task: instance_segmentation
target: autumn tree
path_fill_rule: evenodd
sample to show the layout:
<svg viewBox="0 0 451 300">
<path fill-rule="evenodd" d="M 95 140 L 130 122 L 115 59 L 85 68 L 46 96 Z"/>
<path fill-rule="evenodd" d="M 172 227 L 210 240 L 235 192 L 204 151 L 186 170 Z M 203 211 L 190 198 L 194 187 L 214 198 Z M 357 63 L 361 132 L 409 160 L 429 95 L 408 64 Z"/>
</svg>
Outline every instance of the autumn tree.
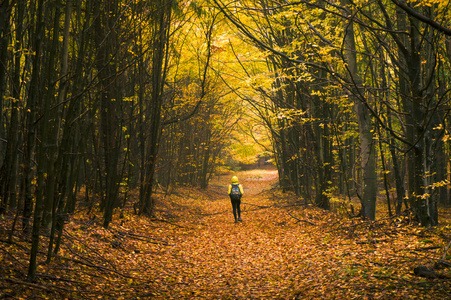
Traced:
<svg viewBox="0 0 451 300">
<path fill-rule="evenodd" d="M 314 35 L 308 34 L 299 35 L 300 26 L 314 26 L 304 20 L 304 10 L 296 5 L 290 6 L 263 1 L 255 2 L 249 1 L 248 6 L 256 5 L 252 8 L 244 6 L 242 15 L 249 18 L 249 23 L 245 23 L 223 7 L 223 11 L 234 24 L 244 33 L 246 37 L 260 49 L 272 53 L 267 56 L 268 69 L 273 77 L 272 87 L 261 85 L 257 80 L 253 81 L 254 87 L 259 91 L 261 96 L 271 101 L 273 105 L 266 107 L 273 111 L 270 114 L 276 122 L 266 121 L 273 135 L 275 154 L 282 186 L 293 190 L 297 195 L 307 197 L 313 194 L 314 201 L 319 207 L 329 208 L 329 199 L 327 195 L 333 174 L 332 169 L 333 162 L 331 131 L 327 120 L 332 116 L 332 107 L 328 101 L 321 101 L 321 95 L 325 96 L 329 93 L 322 84 L 327 78 L 327 73 L 323 72 L 321 65 L 317 64 L 314 56 L 307 55 L 309 43 L 316 42 Z M 305 59 L 301 60 L 292 59 L 291 55 Z"/>
<path fill-rule="evenodd" d="M 164 112 L 162 146 L 162 151 L 159 165 L 161 170 L 158 175 L 162 184 L 167 187 L 173 184 L 194 185 L 206 189 L 209 179 L 220 161 L 220 154 L 227 142 L 227 138 L 239 113 L 236 103 L 230 103 L 229 92 L 221 80 L 225 50 L 223 45 L 215 41 L 220 34 L 219 29 L 222 21 L 218 19 L 218 12 L 206 2 L 204 6 L 198 6 L 189 22 L 190 26 L 185 26 L 177 35 L 178 56 L 174 56 L 169 72 L 172 94 L 172 98 L 164 106 Z"/>
<path fill-rule="evenodd" d="M 343 45 L 344 51 L 342 55 L 346 64 L 346 72 L 347 82 L 346 90 L 354 103 L 354 108 L 358 123 L 360 143 L 360 156 L 362 175 L 362 194 L 361 198 L 362 210 L 361 210 L 363 218 L 375 219 L 376 211 L 377 180 L 376 173 L 376 148 L 373 139 L 373 122 L 368 107 L 366 106 L 367 100 L 364 95 L 363 82 L 359 73 L 357 62 L 357 51 L 355 37 L 354 24 L 352 19 L 350 22 L 344 22 L 344 36 Z M 348 10 L 350 2 L 342 1 L 347 16 L 354 14 L 352 10 Z"/>
<path fill-rule="evenodd" d="M 444 180 L 443 173 L 438 165 L 433 166 L 436 159 L 433 153 L 444 146 L 441 141 L 442 130 L 433 130 L 440 124 L 444 123 L 446 104 L 447 92 L 438 90 L 435 85 L 442 80 L 436 73 L 443 67 L 437 63 L 441 51 L 439 41 L 442 37 L 439 31 L 435 31 L 421 23 L 416 19 L 408 16 L 395 6 L 378 1 L 377 9 L 382 13 L 371 18 L 369 14 L 351 14 L 353 20 L 357 21 L 361 24 L 372 24 L 367 26 L 359 25 L 363 36 L 367 35 L 371 38 L 362 39 L 362 48 L 367 51 L 365 55 L 368 59 L 365 83 L 371 84 L 366 89 L 373 97 L 377 97 L 376 89 L 382 86 L 388 92 L 384 98 L 387 109 L 387 115 L 396 117 L 396 121 L 383 115 L 378 112 L 376 101 L 362 101 L 390 137 L 395 138 L 407 156 L 407 176 L 408 196 L 415 215 L 423 226 L 435 225 L 438 221 L 437 202 L 437 194 L 433 195 L 432 191 L 440 186 Z M 421 5 L 414 9 L 424 11 L 431 17 L 434 11 L 446 14 L 448 9 L 444 6 L 434 9 Z M 381 64 L 377 64 L 370 59 L 371 51 L 383 53 Z M 363 5 L 363 11 L 377 11 L 372 9 L 372 5 Z M 377 67 L 383 71 L 384 77 L 378 76 L 377 71 L 372 71 Z M 395 73 L 397 78 L 386 78 L 390 73 Z M 393 159 L 397 156 L 396 152 L 392 151 Z M 374 31 L 377 27 L 382 31 Z M 395 22 L 391 17 L 396 16 Z M 362 69 L 360 73 L 365 74 Z M 375 18 L 380 18 L 380 22 Z"/>
<path fill-rule="evenodd" d="M 334 140 L 332 152 L 356 151 L 356 147 L 339 148 L 346 145 L 339 129 L 352 127 L 357 122 L 359 133 L 358 145 L 360 155 L 340 155 L 338 160 L 323 161 L 318 170 L 330 174 L 329 163 L 341 176 L 350 175 L 342 171 L 352 167 L 353 161 L 347 158 L 358 157 L 361 167 L 354 166 L 353 174 L 362 205 L 362 216 L 374 219 L 377 190 L 376 154 L 379 150 L 384 163 L 383 180 L 388 195 L 390 182 L 396 182 L 398 214 L 403 201 L 405 185 L 408 191 L 409 204 L 422 225 L 427 226 L 437 224 L 436 196 L 445 182 L 443 169 L 434 164 L 435 159 L 433 153 L 444 153 L 441 137 L 446 132 L 445 128 L 447 89 L 443 87 L 444 73 L 436 72 L 447 67 L 447 56 L 443 56 L 445 43 L 440 43 L 448 25 L 435 20 L 446 20 L 449 8 L 443 4 L 420 3 L 416 6 L 398 1 L 390 2 L 361 3 L 349 2 L 336 3 L 308 1 L 292 2 L 256 2 L 226 3 L 214 1 L 234 25 L 241 31 L 245 38 L 267 53 L 269 59 L 285 61 L 286 66 L 270 67 L 274 72 L 274 93 L 262 92 L 264 96 L 288 105 L 284 107 L 277 104 L 284 111 L 279 116 L 281 139 L 275 142 L 282 154 L 289 144 L 293 146 L 287 164 L 280 160 L 280 175 L 290 180 L 290 185 L 295 188 L 297 175 L 293 177 L 285 174 L 296 174 L 300 161 L 292 162 L 298 159 L 300 146 L 297 142 L 304 135 L 299 131 L 293 135 L 295 140 L 284 133 L 295 128 L 293 115 L 308 111 L 313 120 L 327 120 Z M 302 89 L 291 89 L 311 92 L 307 98 L 300 93 L 298 99 L 318 99 L 298 108 L 291 101 L 290 86 L 302 84 Z M 328 103 L 332 99 L 331 114 L 323 115 L 318 111 L 313 115 L 314 107 L 321 107 Z M 347 116 L 348 105 L 355 106 L 354 115 L 348 120 L 340 118 Z M 318 136 L 312 140 L 319 144 L 324 144 L 319 137 L 325 134 L 317 130 Z M 316 189 L 317 197 L 334 188 Z M 405 155 L 409 159 L 405 168 L 399 158 Z M 321 83 L 328 93 L 318 93 L 317 88 Z M 406 170 L 408 180 L 404 181 L 402 170 Z M 314 175 L 318 183 L 322 181 L 319 173 Z M 384 152 L 388 147 L 390 156 L 386 156 Z M 286 70 L 286 75 L 281 76 L 280 70 Z M 381 142 L 377 149 L 376 138 Z M 440 81 L 441 89 L 435 88 Z M 343 178 L 344 183 L 352 178 Z"/>
</svg>

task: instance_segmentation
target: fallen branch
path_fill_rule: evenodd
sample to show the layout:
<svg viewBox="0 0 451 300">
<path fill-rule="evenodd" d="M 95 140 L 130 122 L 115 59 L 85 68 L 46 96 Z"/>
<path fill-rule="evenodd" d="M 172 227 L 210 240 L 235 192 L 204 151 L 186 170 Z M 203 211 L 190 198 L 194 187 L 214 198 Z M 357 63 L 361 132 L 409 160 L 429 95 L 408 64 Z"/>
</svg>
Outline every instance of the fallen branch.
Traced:
<svg viewBox="0 0 451 300">
<path fill-rule="evenodd" d="M 306 220 L 300 219 L 292 215 L 291 212 L 288 212 L 289 215 L 293 218 L 299 221 L 307 223 L 311 225 L 318 226 L 318 225 L 310 221 Z"/>
<path fill-rule="evenodd" d="M 117 270 L 109 268 L 99 265 L 89 262 L 85 262 L 81 260 L 68 257 L 66 257 L 58 255 L 54 255 L 53 257 L 73 262 L 74 263 L 83 265 L 97 270 L 106 273 L 113 273 L 118 275 L 124 278 L 136 279 L 140 279 L 140 278 L 133 276 L 127 275 L 122 273 Z"/>
</svg>

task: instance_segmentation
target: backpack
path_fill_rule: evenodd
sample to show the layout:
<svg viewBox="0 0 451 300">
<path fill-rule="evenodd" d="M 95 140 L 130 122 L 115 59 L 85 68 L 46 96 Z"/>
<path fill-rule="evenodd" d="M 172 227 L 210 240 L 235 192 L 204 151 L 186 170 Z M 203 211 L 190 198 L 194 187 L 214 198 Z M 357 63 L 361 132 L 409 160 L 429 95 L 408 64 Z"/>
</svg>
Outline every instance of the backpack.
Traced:
<svg viewBox="0 0 451 300">
<path fill-rule="evenodd" d="M 231 192 L 230 193 L 231 199 L 236 200 L 240 200 L 241 198 L 241 192 L 238 184 L 232 184 Z"/>
</svg>

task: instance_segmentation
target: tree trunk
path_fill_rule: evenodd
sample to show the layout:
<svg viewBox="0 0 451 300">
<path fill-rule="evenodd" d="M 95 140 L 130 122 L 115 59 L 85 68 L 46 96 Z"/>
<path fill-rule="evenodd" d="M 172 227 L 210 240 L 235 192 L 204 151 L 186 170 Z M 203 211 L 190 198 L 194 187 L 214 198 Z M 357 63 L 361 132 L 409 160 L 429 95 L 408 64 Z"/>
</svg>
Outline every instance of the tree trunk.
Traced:
<svg viewBox="0 0 451 300">
<path fill-rule="evenodd" d="M 35 53 L 33 59 L 33 63 L 30 86 L 30 90 L 27 104 L 27 137 L 26 150 L 24 160 L 24 172 L 26 177 L 25 186 L 25 208 L 26 212 L 31 211 L 32 192 L 31 183 L 31 173 L 32 155 L 34 147 L 35 135 L 35 118 L 40 91 L 41 53 L 44 34 L 44 28 L 43 19 L 44 15 L 43 11 L 44 0 L 39 0 L 37 4 L 35 27 L 33 34 L 33 49 Z M 35 278 L 37 265 L 36 261 L 39 244 L 41 219 L 43 204 L 42 194 L 40 195 L 37 190 L 34 213 L 34 217 L 32 235 L 32 241 L 28 273 L 28 280 L 33 281 Z M 42 172 L 38 176 L 38 185 L 43 185 L 43 176 Z"/>
<path fill-rule="evenodd" d="M 65 205 L 64 200 L 66 200 L 67 195 L 66 190 L 73 190 L 73 184 L 69 181 L 64 180 L 69 177 L 71 172 L 74 173 L 75 169 L 71 168 L 70 164 L 64 164 L 66 161 L 65 157 L 69 151 L 63 151 L 67 150 L 70 143 L 67 138 L 65 139 L 61 139 L 61 142 L 57 141 L 57 132 L 54 132 L 55 138 L 55 143 L 59 143 L 58 148 L 55 153 L 54 178 L 48 190 L 49 197 L 51 194 L 53 198 L 51 209 L 51 231 L 48 249 L 47 262 L 50 261 L 53 248 L 53 244 L 56 230 L 60 232 L 63 230 L 64 220 L 63 208 Z M 59 77 L 62 78 L 59 88 L 57 100 L 58 104 L 63 103 L 67 96 L 68 80 L 68 70 L 69 38 L 72 9 L 72 0 L 67 0 L 65 10 L 65 15 L 63 37 L 63 45 L 61 51 L 61 68 Z M 69 119 L 67 115 L 64 120 L 67 124 L 63 129 L 63 136 L 67 136 L 67 132 L 71 130 L 74 117 L 73 116 Z"/>
<path fill-rule="evenodd" d="M 118 96 L 115 92 L 116 66 L 116 59 L 114 58 L 117 45 L 116 38 L 116 23 L 119 17 L 117 13 L 118 5 L 117 1 L 113 0 L 101 2 L 96 0 L 94 7 L 94 11 L 100 13 L 95 20 L 95 41 L 97 53 L 96 64 L 101 89 L 100 94 L 100 109 L 101 137 L 103 148 L 104 169 L 105 191 L 101 207 L 104 213 L 103 227 L 107 227 L 112 220 L 113 209 L 117 201 L 120 181 L 118 173 L 119 150 L 120 136 L 117 107 L 120 100 Z"/>
<path fill-rule="evenodd" d="M 348 69 L 348 80 L 351 85 L 349 89 L 352 98 L 354 102 L 354 111 L 356 115 L 359 128 L 360 146 L 360 157 L 362 176 L 362 188 L 363 194 L 360 199 L 362 206 L 362 217 L 374 220 L 376 211 L 377 182 L 376 169 L 376 153 L 375 146 L 373 142 L 373 136 L 371 116 L 363 98 L 362 81 L 358 72 L 353 21 L 345 22 L 345 32 L 344 43 L 345 51 L 344 56 Z M 348 0 L 341 0 L 345 7 L 349 3 Z"/>
<path fill-rule="evenodd" d="M 20 66 L 22 41 L 23 31 L 22 24 L 24 9 L 23 0 L 17 3 L 16 32 L 14 63 L 11 76 L 12 79 L 10 84 L 12 92 L 11 111 L 9 125 L 7 129 L 7 140 L 6 151 L 0 173 L 0 214 L 4 213 L 9 207 L 16 208 L 17 178 L 18 145 L 19 129 L 19 115 L 18 110 L 20 99 L 20 91 L 21 87 L 20 80 Z M 0 64 L 0 136 L 3 136 L 2 132 L 3 126 L 3 101 L 6 90 L 6 82 L 7 68 L 8 64 L 7 55 L 7 49 L 8 35 L 6 33 L 10 21 L 8 1 L 4 1 L 0 6 L 0 19 L 3 26 L 0 30 L 1 37 Z M 0 157 L 4 151 L 0 150 Z"/>
<path fill-rule="evenodd" d="M 3 125 L 4 124 L 3 115 L 3 103 L 7 88 L 6 81 L 7 83 L 8 69 L 8 47 L 10 36 L 10 23 L 11 19 L 10 17 L 12 6 L 9 2 L 9 0 L 5 0 L 0 3 L 0 136 L 3 137 L 5 136 L 4 131 L 5 129 Z M 0 160 L 4 153 L 5 146 L 3 142 L 0 142 Z M 4 205 L 3 200 L 0 204 L 0 213 L 3 213 L 4 208 L 3 207 Z M 4 195 L 0 195 L 1 198 Z"/>
<path fill-rule="evenodd" d="M 163 102 L 163 91 L 167 68 L 168 44 L 172 14 L 172 0 L 159 0 L 156 4 L 158 14 L 154 20 L 154 35 L 152 57 L 151 99 L 148 108 L 149 114 L 145 121 L 150 120 L 149 128 L 149 138 L 147 144 L 146 156 L 142 159 L 147 160 L 145 164 L 142 176 L 144 178 L 140 196 L 140 213 L 150 216 L 153 211 L 152 189 L 159 145 L 159 141 L 161 134 L 161 110 Z"/>
</svg>

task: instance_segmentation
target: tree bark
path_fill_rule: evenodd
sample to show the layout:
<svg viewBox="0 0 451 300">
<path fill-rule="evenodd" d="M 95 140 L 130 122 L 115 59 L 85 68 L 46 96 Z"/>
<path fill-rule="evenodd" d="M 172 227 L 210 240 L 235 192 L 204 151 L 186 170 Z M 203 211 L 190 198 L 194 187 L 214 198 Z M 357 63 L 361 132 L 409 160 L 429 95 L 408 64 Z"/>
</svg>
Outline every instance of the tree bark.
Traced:
<svg viewBox="0 0 451 300">
<path fill-rule="evenodd" d="M 152 191 L 153 181 L 157 159 L 161 134 L 161 110 L 163 102 L 163 98 L 164 82 L 166 77 L 168 52 L 168 45 L 172 15 L 172 10 L 173 0 L 159 0 L 155 5 L 157 13 L 153 22 L 154 37 L 152 50 L 151 97 L 147 109 L 149 113 L 145 121 L 150 120 L 149 126 L 146 156 L 141 159 L 146 160 L 141 176 L 144 180 L 142 182 L 142 187 L 140 191 L 140 213 L 147 215 L 151 215 L 153 211 L 154 205 L 152 197 Z"/>
<path fill-rule="evenodd" d="M 352 20 L 345 23 L 344 42 L 345 51 L 344 56 L 347 64 L 348 80 L 350 95 L 354 102 L 354 111 L 356 115 L 359 128 L 360 146 L 360 163 L 362 175 L 362 195 L 360 200 L 362 205 L 362 216 L 371 220 L 375 220 L 377 188 L 376 163 L 376 153 L 375 146 L 373 142 L 373 130 L 371 116 L 365 102 L 363 94 L 362 81 L 358 72 L 354 27 Z M 343 6 L 349 5 L 349 0 L 342 0 Z"/>
<path fill-rule="evenodd" d="M 107 227 L 112 220 L 113 209 L 117 201 L 120 181 L 118 173 L 119 152 L 120 132 L 119 127 L 117 106 L 120 101 L 119 95 L 115 93 L 116 67 L 117 43 L 117 24 L 119 17 L 117 13 L 119 3 L 115 0 L 102 1 L 96 0 L 93 8 L 95 12 L 99 13 L 94 22 L 95 26 L 95 41 L 97 53 L 96 60 L 96 65 L 101 89 L 99 94 L 100 100 L 100 111 L 101 139 L 103 147 L 104 178 L 105 189 L 101 206 L 104 213 L 103 227 Z"/>
<path fill-rule="evenodd" d="M 24 172 L 26 177 L 25 186 L 25 210 L 31 209 L 32 194 L 31 181 L 31 175 L 32 153 L 34 148 L 35 134 L 35 118 L 40 91 L 41 53 L 44 34 L 43 14 L 44 6 L 44 0 L 39 0 L 37 4 L 35 27 L 33 34 L 33 49 L 35 53 L 33 60 L 32 76 L 30 86 L 30 90 L 27 104 L 27 139 L 26 150 L 24 160 Z M 40 196 L 37 190 L 36 197 L 32 235 L 32 244 L 30 254 L 29 268 L 27 277 L 29 281 L 33 281 L 36 275 L 37 261 L 37 255 L 40 238 L 40 229 L 43 204 L 42 193 Z M 42 172 L 38 175 L 38 185 L 43 183 L 43 175 Z"/>
<path fill-rule="evenodd" d="M 20 91 L 21 87 L 20 80 L 20 65 L 21 53 L 23 30 L 21 21 L 17 21 L 23 19 L 23 1 L 18 1 L 17 6 L 16 29 L 16 37 L 14 45 L 15 50 L 14 59 L 14 64 L 12 70 L 10 86 L 12 91 L 11 111 L 9 125 L 7 129 L 7 139 L 6 150 L 0 172 L 0 214 L 4 213 L 9 207 L 16 208 L 16 195 L 18 150 L 19 126 L 19 115 L 18 110 L 20 99 Z M 3 101 L 6 91 L 6 77 L 8 73 L 8 64 L 7 53 L 8 37 L 7 30 L 9 29 L 10 13 L 9 1 L 4 1 L 0 6 L 0 17 L 1 27 L 0 32 L 1 36 L 0 41 L 1 46 L 0 57 L 0 136 L 3 136 Z M 0 157 L 2 157 L 3 151 L 0 145 Z"/>
<path fill-rule="evenodd" d="M 4 132 L 3 107 L 4 98 L 7 88 L 6 81 L 7 83 L 8 67 L 8 47 L 10 36 L 10 29 L 11 25 L 10 23 L 11 19 L 10 17 L 12 6 L 8 0 L 5 0 L 0 3 L 0 136 L 5 136 Z M 3 142 L 0 142 L 0 160 L 4 153 L 5 146 Z M 3 200 L 0 204 L 0 214 L 4 209 Z"/>
</svg>

